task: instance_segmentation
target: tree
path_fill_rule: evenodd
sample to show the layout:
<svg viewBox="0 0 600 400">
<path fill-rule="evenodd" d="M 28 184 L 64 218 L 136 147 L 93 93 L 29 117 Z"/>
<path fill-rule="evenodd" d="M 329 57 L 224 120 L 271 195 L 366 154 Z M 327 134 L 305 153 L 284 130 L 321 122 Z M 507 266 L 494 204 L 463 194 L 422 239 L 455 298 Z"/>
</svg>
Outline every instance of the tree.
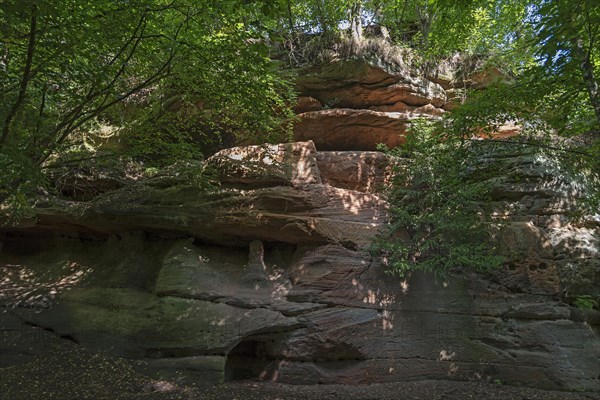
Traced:
<svg viewBox="0 0 600 400">
<path fill-rule="evenodd" d="M 447 54 L 452 51 L 469 52 L 482 55 L 512 75 L 513 84 L 502 83 L 470 96 L 469 105 L 450 116 L 458 123 L 464 134 L 469 135 L 473 130 L 492 125 L 497 121 L 515 118 L 534 123 L 542 123 L 563 133 L 575 134 L 600 127 L 600 93 L 598 85 L 599 52 L 598 35 L 600 24 L 600 3 L 590 0 L 571 2 L 560 0 L 538 0 L 516 1 L 497 0 L 489 2 L 468 4 L 465 14 L 474 18 L 458 19 L 453 29 L 449 29 L 441 22 L 432 28 L 432 44 L 437 54 Z M 463 2 L 440 0 L 439 4 L 447 3 L 454 5 Z M 469 42 L 469 46 L 460 45 Z"/>
<path fill-rule="evenodd" d="M 581 92 L 584 88 L 589 98 L 589 104 L 595 113 L 596 125 L 600 127 L 600 92 L 597 78 L 600 65 L 600 45 L 598 41 L 600 30 L 600 5 L 597 1 L 589 0 L 574 2 L 569 2 L 562 0 L 544 1 L 537 7 L 536 18 L 534 25 L 538 33 L 535 44 L 537 49 L 535 54 L 543 72 L 558 77 L 571 93 Z"/>
<path fill-rule="evenodd" d="M 493 244 L 491 227 L 493 223 L 488 200 L 493 188 L 485 168 L 477 168 L 482 152 L 477 142 L 467 142 L 444 136 L 437 124 L 427 120 L 414 120 L 411 125 L 411 131 L 406 143 L 402 147 L 390 150 L 391 155 L 398 156 L 393 181 L 387 196 L 390 203 L 390 223 L 387 231 L 374 242 L 374 249 L 379 253 L 388 272 L 403 277 L 408 271 L 423 270 L 445 275 L 458 269 L 469 269 L 482 272 L 496 268 L 504 261 Z"/>
<path fill-rule="evenodd" d="M 262 1 L 131 0 L 127 1 L 97 0 L 7 0 L 0 5 L 0 97 L 4 100 L 0 105 L 0 168 L 6 172 L 0 179 L 0 200 L 19 194 L 22 200 L 43 180 L 39 172 L 58 154 L 77 147 L 76 136 L 97 124 L 114 119 L 118 108 L 127 103 L 145 105 L 137 109 L 152 110 L 153 115 L 164 114 L 166 102 L 176 94 L 182 102 L 205 102 L 208 106 L 198 108 L 206 124 L 226 124 L 241 131 L 267 132 L 281 127 L 293 93 L 268 57 L 268 48 L 259 40 L 263 32 L 248 21 L 261 14 Z"/>
</svg>

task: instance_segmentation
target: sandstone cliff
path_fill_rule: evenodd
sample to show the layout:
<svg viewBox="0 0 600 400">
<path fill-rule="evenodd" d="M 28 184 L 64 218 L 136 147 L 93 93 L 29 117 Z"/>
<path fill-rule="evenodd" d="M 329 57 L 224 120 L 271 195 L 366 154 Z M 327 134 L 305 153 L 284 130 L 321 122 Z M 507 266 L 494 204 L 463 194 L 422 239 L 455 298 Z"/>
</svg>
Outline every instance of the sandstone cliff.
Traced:
<svg viewBox="0 0 600 400">
<path fill-rule="evenodd" d="M 423 112 L 435 116 L 448 102 L 442 85 L 371 69 L 351 63 L 343 82 L 331 82 L 325 69 L 316 79 L 306 77 L 300 84 L 313 99 L 301 99 L 308 106 L 330 101 L 345 109 L 305 111 L 296 129 L 296 137 L 309 140 L 288 144 L 252 146 L 222 150 L 206 162 L 220 171 L 220 188 L 206 192 L 176 174 L 158 179 L 142 179 L 111 188 L 90 199 L 50 198 L 38 203 L 35 216 L 2 233 L 0 251 L 0 329 L 2 335 L 27 335 L 33 325 L 86 347 L 129 358 L 146 359 L 151 373 L 203 386 L 247 378 L 299 383 L 369 383 L 424 379 L 498 380 L 511 384 L 575 390 L 600 390 L 600 315 L 597 310 L 584 312 L 567 304 L 576 296 L 585 293 L 598 297 L 600 285 L 600 229 L 596 218 L 575 226 L 568 215 L 584 192 L 581 177 L 566 175 L 559 164 L 516 148 L 499 148 L 491 155 L 499 170 L 492 201 L 504 214 L 505 226 L 499 239 L 508 263 L 492 274 L 459 273 L 445 279 L 418 272 L 401 281 L 388 275 L 369 250 L 371 240 L 385 225 L 389 206 L 381 194 L 392 161 L 386 155 L 372 151 L 379 140 L 394 146 L 409 117 Z M 46 349 L 34 346 L 27 351 L 3 349 L 2 366 L 18 365 L 45 353 Z M 336 130 L 347 122 L 350 130 Z"/>
</svg>

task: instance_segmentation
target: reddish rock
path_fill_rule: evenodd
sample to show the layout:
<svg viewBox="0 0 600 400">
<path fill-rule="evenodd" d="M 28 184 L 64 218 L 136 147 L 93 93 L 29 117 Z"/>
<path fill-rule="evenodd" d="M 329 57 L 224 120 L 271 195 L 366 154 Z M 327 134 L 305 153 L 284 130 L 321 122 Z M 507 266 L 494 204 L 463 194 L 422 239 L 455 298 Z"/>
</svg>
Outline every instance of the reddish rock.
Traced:
<svg viewBox="0 0 600 400">
<path fill-rule="evenodd" d="M 355 151 L 323 151 L 317 153 L 317 161 L 323 183 L 328 184 L 335 187 L 349 189 L 369 193 L 375 193 L 382 192 L 390 181 L 392 176 L 392 165 L 393 161 L 391 157 L 381 152 Z"/>
<path fill-rule="evenodd" d="M 388 112 L 405 112 L 410 110 L 411 108 L 405 103 L 401 101 L 399 101 L 393 104 L 379 105 L 375 105 L 368 107 L 368 109 L 373 111 Z"/>
<path fill-rule="evenodd" d="M 315 97 L 328 107 L 367 109 L 373 106 L 384 106 L 402 102 L 410 106 L 420 106 L 432 103 L 435 107 L 441 107 L 446 101 L 446 96 L 442 87 L 420 76 L 412 75 L 408 72 L 399 68 L 394 69 L 381 65 L 375 65 L 365 60 L 357 60 L 341 61 L 313 67 L 302 73 L 297 80 L 297 86 L 302 95 Z"/>
<path fill-rule="evenodd" d="M 280 186 L 250 190 L 226 190 L 214 193 L 207 193 L 200 189 L 182 186 L 168 188 L 164 190 L 145 187 L 142 184 L 122 189 L 100 197 L 82 207 L 77 204 L 59 201 L 39 207 L 36 211 L 36 220 L 23 220 L 17 229 L 54 229 L 57 225 L 68 231 L 86 230 L 101 233 L 114 233 L 124 230 L 158 231 L 168 233 L 189 235 L 213 243 L 225 245 L 246 244 L 253 240 L 276 241 L 296 244 L 317 243 L 344 243 L 349 246 L 363 248 L 369 246 L 372 237 L 384 227 L 387 211 L 387 203 L 375 195 L 318 184 L 310 185 L 301 189 L 284 186 Z"/>
<path fill-rule="evenodd" d="M 367 87 L 360 85 L 356 85 L 332 89 L 315 94 L 323 103 L 333 107 L 344 108 L 367 109 L 374 106 L 388 106 L 401 102 L 409 106 L 417 107 L 430 104 L 436 107 L 442 107 L 446 102 L 446 97 L 445 92 L 438 87 L 425 86 L 423 87 L 418 84 L 401 82 L 379 88 Z"/>
<path fill-rule="evenodd" d="M 208 164 L 213 167 L 219 175 L 219 179 L 222 184 L 236 184 L 243 187 L 257 187 L 285 185 L 298 186 L 322 183 L 316 160 L 316 151 L 313 141 L 302 142 L 279 144 L 268 144 L 237 147 L 221 150 L 207 160 Z"/>
<path fill-rule="evenodd" d="M 375 150 L 380 142 L 393 148 L 401 143 L 411 120 L 418 117 L 436 118 L 443 115 L 447 97 L 446 93 L 440 85 L 425 78 L 411 73 L 403 67 L 377 64 L 358 59 L 335 62 L 312 67 L 303 72 L 297 79 L 297 87 L 302 95 L 301 100 L 302 107 L 298 108 L 300 120 L 295 124 L 294 135 L 297 140 L 313 140 L 319 150 Z M 316 99 L 324 106 L 309 112 L 309 104 L 315 103 L 310 99 Z"/>
<path fill-rule="evenodd" d="M 298 102 L 294 108 L 294 112 L 298 114 L 311 111 L 317 111 L 321 109 L 323 105 L 320 101 L 312 97 L 308 96 L 301 96 L 298 98 Z"/>
<path fill-rule="evenodd" d="M 375 152 L 343 152 L 315 153 L 310 143 L 295 143 L 282 153 L 282 164 L 273 170 L 268 145 L 224 151 L 212 161 L 231 172 L 230 185 L 244 183 L 244 188 L 223 187 L 211 193 L 179 179 L 142 181 L 100 196 L 90 202 L 68 203 L 56 200 L 37 203 L 37 218 L 1 237 L 0 303 L 8 312 L 0 315 L 0 332 L 19 337 L 26 323 L 74 340 L 77 344 L 131 358 L 150 359 L 156 369 L 193 383 L 218 384 L 223 380 L 266 379 L 280 382 L 314 384 L 323 383 L 363 384 L 418 379 L 498 380 L 510 384 L 574 390 L 600 390 L 600 338 L 598 332 L 600 312 L 580 310 L 565 303 L 585 293 L 595 299 L 599 296 L 600 237 L 597 225 L 576 226 L 567 219 L 576 209 L 574 201 L 585 195 L 583 177 L 570 176 L 556 161 L 530 154 L 515 146 L 498 146 L 490 149 L 482 163 L 493 165 L 495 187 L 489 204 L 504 223 L 497 242 L 507 260 L 505 268 L 483 274 L 461 270 L 445 277 L 417 271 L 399 279 L 389 274 L 369 249 L 370 242 L 387 221 L 387 203 L 371 192 L 386 173 L 386 156 Z M 30 347 L 1 348 L 8 356 L 2 366 L 31 361 Z M 298 166 L 285 163 L 300 163 L 319 164 L 296 185 Z"/>
<path fill-rule="evenodd" d="M 379 143 L 384 144 L 389 147 L 395 147 L 404 142 L 404 137 L 411 120 L 424 115 L 407 112 L 382 112 L 367 110 L 343 109 L 333 109 L 305 113 L 300 115 L 300 120 L 294 127 L 294 138 L 300 141 L 309 140 L 313 141 L 318 150 L 376 150 Z"/>
<path fill-rule="evenodd" d="M 431 104 L 427 104 L 413 109 L 412 112 L 416 114 L 430 115 L 433 116 L 438 117 L 443 115 L 445 111 L 443 108 L 435 107 L 435 106 Z"/>
<path fill-rule="evenodd" d="M 522 132 L 522 126 L 519 125 L 513 122 L 506 122 L 495 129 L 492 133 L 492 137 L 499 138 L 503 138 L 515 136 Z"/>
</svg>

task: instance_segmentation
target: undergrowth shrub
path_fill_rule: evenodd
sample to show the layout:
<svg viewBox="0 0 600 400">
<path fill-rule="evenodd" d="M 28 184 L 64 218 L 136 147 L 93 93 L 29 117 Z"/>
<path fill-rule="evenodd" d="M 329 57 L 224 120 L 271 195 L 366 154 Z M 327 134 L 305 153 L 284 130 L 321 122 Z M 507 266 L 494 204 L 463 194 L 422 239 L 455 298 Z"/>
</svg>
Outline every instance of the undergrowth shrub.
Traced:
<svg viewBox="0 0 600 400">
<path fill-rule="evenodd" d="M 458 269 L 467 269 L 483 271 L 499 267 L 502 263 L 502 257 L 498 255 L 493 244 L 493 231 L 489 211 L 485 205 L 491 193 L 491 184 L 477 167 L 477 143 L 444 137 L 436 129 L 435 124 L 429 121 L 418 120 L 413 123 L 405 145 L 392 150 L 386 150 L 399 159 L 388 196 L 391 206 L 391 218 L 389 229 L 374 242 L 374 249 L 390 273 L 400 276 L 415 270 L 431 271 L 443 275 Z"/>
</svg>

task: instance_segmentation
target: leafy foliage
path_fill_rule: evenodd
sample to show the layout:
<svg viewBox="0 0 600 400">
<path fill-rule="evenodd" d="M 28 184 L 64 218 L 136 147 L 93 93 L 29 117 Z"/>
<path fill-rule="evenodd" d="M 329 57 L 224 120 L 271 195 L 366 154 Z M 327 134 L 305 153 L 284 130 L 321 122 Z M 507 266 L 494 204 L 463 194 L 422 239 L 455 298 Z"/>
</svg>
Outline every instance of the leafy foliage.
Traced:
<svg viewBox="0 0 600 400">
<path fill-rule="evenodd" d="M 318 61 L 314 54 L 297 48 L 307 43 L 328 46 L 344 32 L 352 33 L 337 49 L 349 56 L 387 51 L 391 58 L 408 58 L 408 54 L 423 54 L 422 64 L 427 67 L 458 52 L 504 70 L 513 79 L 470 94 L 468 103 L 453 112 L 448 127 L 458 141 L 508 120 L 526 121 L 528 125 L 550 127 L 571 135 L 597 128 L 600 120 L 600 92 L 598 88 L 600 3 L 590 0 L 572 3 L 556 0 L 476 0 L 472 1 L 442 0 L 225 0 L 132 0 L 128 2 L 103 0 L 5 0 L 0 5 L 0 166 L 6 172 L 0 179 L 0 201 L 20 209 L 45 181 L 41 171 L 61 155 L 85 147 L 82 133 L 99 124 L 124 125 L 129 154 L 152 167 L 163 167 L 181 159 L 200 159 L 205 151 L 237 143 L 287 140 L 291 131 L 295 94 L 291 80 L 271 58 L 272 44 L 280 41 L 290 54 L 302 63 Z M 361 40 L 362 31 L 377 32 L 381 40 Z M 418 50 L 410 52 L 394 52 L 396 44 Z M 592 157 L 598 144 L 588 148 Z"/>
<path fill-rule="evenodd" d="M 587 295 L 582 295 L 578 297 L 577 297 L 573 303 L 573 305 L 583 310 L 592 310 L 593 308 L 598 306 L 598 302 L 591 297 L 593 296 Z"/>
<path fill-rule="evenodd" d="M 375 247 L 382 257 L 390 272 L 402 276 L 412 270 L 432 271 L 442 274 L 461 268 L 483 271 L 499 266 L 503 259 L 495 253 L 491 243 L 491 232 L 488 214 L 482 203 L 490 193 L 491 187 L 473 166 L 477 164 L 477 153 L 469 143 L 442 137 L 431 122 L 417 121 L 413 125 L 405 146 L 390 151 L 392 155 L 405 157 L 397 168 L 389 199 L 392 206 L 392 219 L 390 231 L 376 242 Z"/>
<path fill-rule="evenodd" d="M 474 120 L 481 123 L 476 129 L 517 114 L 527 114 L 530 120 L 571 135 L 587 131 L 600 125 L 600 91 L 597 77 L 600 72 L 599 44 L 598 35 L 600 31 L 600 2 L 589 0 L 570 2 L 555 0 L 476 0 L 472 1 L 442 0 L 338 0 L 325 2 L 321 0 L 305 2 L 290 0 L 278 0 L 274 8 L 281 16 L 268 24 L 269 32 L 285 37 L 291 60 L 303 63 L 302 50 L 307 42 L 331 47 L 331 33 L 347 31 L 352 22 L 354 10 L 361 10 L 360 20 L 366 31 L 378 30 L 382 38 L 393 44 L 413 48 L 423 55 L 423 65 L 434 68 L 442 60 L 460 53 L 462 58 L 474 57 L 486 60 L 482 67 L 498 67 L 514 80 L 510 86 L 491 87 L 472 99 L 471 105 L 483 102 L 479 107 L 471 107 L 460 115 L 476 112 Z M 319 32 L 324 40 L 305 40 L 305 36 L 312 36 Z M 466 118 L 460 122 L 465 127 Z"/>
<path fill-rule="evenodd" d="M 521 2 L 491 1 L 500 20 L 506 20 L 504 24 L 491 23 L 486 26 L 484 37 L 501 38 L 491 42 L 489 46 L 481 49 L 512 75 L 512 82 L 499 84 L 471 94 L 466 105 L 452 114 L 457 125 L 456 133 L 464 136 L 499 122 L 512 119 L 571 136 L 595 129 L 600 125 L 600 94 L 597 77 L 600 71 L 598 38 L 600 15 L 600 2 L 584 1 L 572 3 L 555 0 L 545 1 L 534 0 Z M 513 6 L 517 4 L 525 12 L 516 12 Z"/>
<path fill-rule="evenodd" d="M 96 124 L 112 123 L 140 127 L 132 141 L 132 153 L 163 165 L 177 159 L 197 158 L 199 154 L 197 137 L 219 136 L 225 129 L 239 140 L 250 137 L 281 139 L 291 128 L 291 105 L 295 95 L 288 80 L 268 57 L 268 49 L 262 42 L 262 33 L 247 21 L 261 12 L 256 9 L 261 2 L 234 0 L 224 2 L 180 0 L 171 1 L 153 0 L 114 1 L 64 0 L 53 1 L 9 0 L 0 4 L 0 95 L 3 101 L 0 105 L 0 164 L 7 172 L 0 181 L 0 202 L 20 192 L 19 198 L 32 198 L 36 188 L 44 183 L 40 171 L 60 153 L 81 145 L 81 133 L 89 130 Z M 190 126 L 183 113 L 169 113 L 168 100 L 176 96 L 184 104 L 208 104 L 197 112 L 197 126 Z"/>
</svg>

